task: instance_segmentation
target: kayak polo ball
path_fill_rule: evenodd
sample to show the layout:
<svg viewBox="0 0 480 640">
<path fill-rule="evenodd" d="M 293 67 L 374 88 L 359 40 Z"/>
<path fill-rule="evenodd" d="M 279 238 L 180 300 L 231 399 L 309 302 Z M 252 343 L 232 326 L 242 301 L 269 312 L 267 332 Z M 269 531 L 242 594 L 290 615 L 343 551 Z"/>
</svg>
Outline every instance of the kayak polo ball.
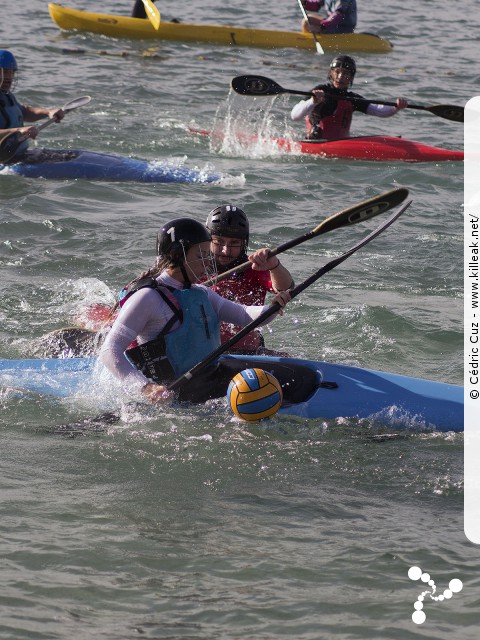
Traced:
<svg viewBox="0 0 480 640">
<path fill-rule="evenodd" d="M 232 410 L 236 416 L 246 421 L 258 421 L 271 416 L 275 414 L 281 406 L 283 397 L 282 388 L 275 376 L 259 368 L 249 368 L 237 373 L 230 382 L 227 391 L 227 399 Z"/>
</svg>

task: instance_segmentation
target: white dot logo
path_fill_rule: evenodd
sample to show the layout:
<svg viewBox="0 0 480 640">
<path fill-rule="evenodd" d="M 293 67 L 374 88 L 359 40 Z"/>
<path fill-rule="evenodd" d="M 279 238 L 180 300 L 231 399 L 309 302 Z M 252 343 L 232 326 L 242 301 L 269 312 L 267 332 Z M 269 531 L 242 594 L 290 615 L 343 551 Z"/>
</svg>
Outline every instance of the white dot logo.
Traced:
<svg viewBox="0 0 480 640">
<path fill-rule="evenodd" d="M 463 582 L 457 578 L 450 580 L 448 588 L 444 590 L 443 594 L 436 595 L 437 590 L 435 582 L 428 573 L 422 571 L 421 567 L 413 566 L 408 570 L 408 577 L 413 581 L 420 581 L 431 588 L 420 593 L 414 605 L 415 610 L 412 615 L 412 621 L 416 624 L 423 624 L 427 618 L 424 609 L 425 599 L 427 595 L 433 602 L 442 602 L 451 599 L 455 593 L 460 593 L 463 588 Z"/>
</svg>

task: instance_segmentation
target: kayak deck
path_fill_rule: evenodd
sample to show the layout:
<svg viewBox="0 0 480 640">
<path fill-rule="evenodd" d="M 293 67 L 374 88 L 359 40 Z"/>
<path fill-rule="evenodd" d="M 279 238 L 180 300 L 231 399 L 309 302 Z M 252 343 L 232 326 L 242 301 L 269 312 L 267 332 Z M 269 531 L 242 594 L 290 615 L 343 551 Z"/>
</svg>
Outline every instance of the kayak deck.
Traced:
<svg viewBox="0 0 480 640">
<path fill-rule="evenodd" d="M 315 41 L 311 35 L 299 32 L 280 31 L 216 25 L 200 25 L 184 23 L 166 22 L 162 21 L 157 31 L 148 19 L 141 19 L 108 14 L 99 14 L 67 8 L 53 3 L 48 4 L 50 15 L 57 26 L 64 30 L 75 30 L 92 32 L 115 38 L 154 39 L 171 41 L 204 42 L 234 46 L 245 46 L 261 48 L 296 48 L 316 50 Z M 317 38 L 326 52 L 348 52 L 387 53 L 393 49 L 390 42 L 376 35 L 367 33 L 348 34 L 318 35 Z"/>
<path fill-rule="evenodd" d="M 195 401 L 204 402 L 207 398 L 223 396 L 229 379 L 239 370 L 254 366 L 262 368 L 278 376 L 285 390 L 285 401 L 278 413 L 312 419 L 367 419 L 383 425 L 416 430 L 463 431 L 464 417 L 463 387 L 390 373 L 330 363 L 279 357 L 227 355 L 219 359 L 225 368 L 217 384 L 215 376 L 199 376 L 197 384 L 188 390 Z M 111 389 L 112 381 L 109 373 L 103 381 L 96 374 L 96 358 L 51 358 L 28 360 L 0 360 L 0 386 L 26 390 L 57 397 L 67 397 L 76 394 L 98 392 L 103 383 L 106 391 Z M 102 376 L 107 371 L 101 368 Z"/>
<path fill-rule="evenodd" d="M 84 150 L 64 150 L 36 149 L 29 153 L 24 162 L 8 165 L 0 165 L 0 173 L 18 175 L 29 178 L 39 178 L 59 180 L 86 179 L 86 180 L 119 182 L 130 181 L 146 183 L 187 183 L 192 184 L 217 182 L 221 179 L 221 175 L 159 161 L 147 161 L 129 157 L 95 152 Z"/>
<path fill-rule="evenodd" d="M 280 139 L 276 140 L 277 144 L 287 151 L 297 151 L 301 153 L 319 155 L 323 157 L 329 157 L 378 161 L 400 160 L 406 162 L 464 161 L 464 151 L 450 150 L 399 137 L 385 136 L 361 136 L 342 140 L 324 141 L 311 141 L 307 140 L 292 142 Z"/>
</svg>

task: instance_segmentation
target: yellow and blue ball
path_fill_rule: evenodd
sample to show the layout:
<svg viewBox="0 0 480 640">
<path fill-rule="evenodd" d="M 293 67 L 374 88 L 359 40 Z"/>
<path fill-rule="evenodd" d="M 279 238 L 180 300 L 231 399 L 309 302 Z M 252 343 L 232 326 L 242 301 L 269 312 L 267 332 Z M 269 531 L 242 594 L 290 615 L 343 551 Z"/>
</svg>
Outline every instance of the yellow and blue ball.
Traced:
<svg viewBox="0 0 480 640">
<path fill-rule="evenodd" d="M 257 421 L 271 416 L 275 414 L 281 406 L 283 397 L 282 389 L 277 379 L 271 374 L 259 368 L 250 368 L 242 371 L 235 375 L 229 385 L 227 392 L 227 398 L 231 408 L 235 414 L 240 418 L 247 421 Z"/>
</svg>

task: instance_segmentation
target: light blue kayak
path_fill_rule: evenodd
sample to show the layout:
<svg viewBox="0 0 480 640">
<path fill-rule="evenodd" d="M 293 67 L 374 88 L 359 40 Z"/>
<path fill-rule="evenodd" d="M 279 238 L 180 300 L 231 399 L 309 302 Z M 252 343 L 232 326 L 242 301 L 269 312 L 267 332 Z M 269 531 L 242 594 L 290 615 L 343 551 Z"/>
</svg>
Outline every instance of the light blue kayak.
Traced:
<svg viewBox="0 0 480 640">
<path fill-rule="evenodd" d="M 30 178 L 41 178 L 57 180 L 64 180 L 83 179 L 97 181 L 110 181 L 115 182 L 132 181 L 146 183 L 208 183 L 217 182 L 222 178 L 222 174 L 205 172 L 160 161 L 148 161 L 118 155 L 99 153 L 86 150 L 56 150 L 44 149 L 31 153 L 25 162 L 7 165 L 0 165 L 0 173 L 18 175 Z"/>
<path fill-rule="evenodd" d="M 226 382 L 240 370 L 251 367 L 259 367 L 271 372 L 278 378 L 284 391 L 284 403 L 278 413 L 312 419 L 362 418 L 398 429 L 429 430 L 462 432 L 464 427 L 464 404 L 463 387 L 390 373 L 330 363 L 288 358 L 228 355 L 220 358 L 223 375 L 215 394 L 209 397 L 220 397 L 226 392 Z M 68 397 L 81 392 L 82 388 L 88 387 L 95 374 L 96 358 L 67 358 L 61 359 L 0 360 L 0 388 L 21 389 L 58 397 Z M 205 386 L 211 390 L 212 385 L 210 380 Z"/>
</svg>

